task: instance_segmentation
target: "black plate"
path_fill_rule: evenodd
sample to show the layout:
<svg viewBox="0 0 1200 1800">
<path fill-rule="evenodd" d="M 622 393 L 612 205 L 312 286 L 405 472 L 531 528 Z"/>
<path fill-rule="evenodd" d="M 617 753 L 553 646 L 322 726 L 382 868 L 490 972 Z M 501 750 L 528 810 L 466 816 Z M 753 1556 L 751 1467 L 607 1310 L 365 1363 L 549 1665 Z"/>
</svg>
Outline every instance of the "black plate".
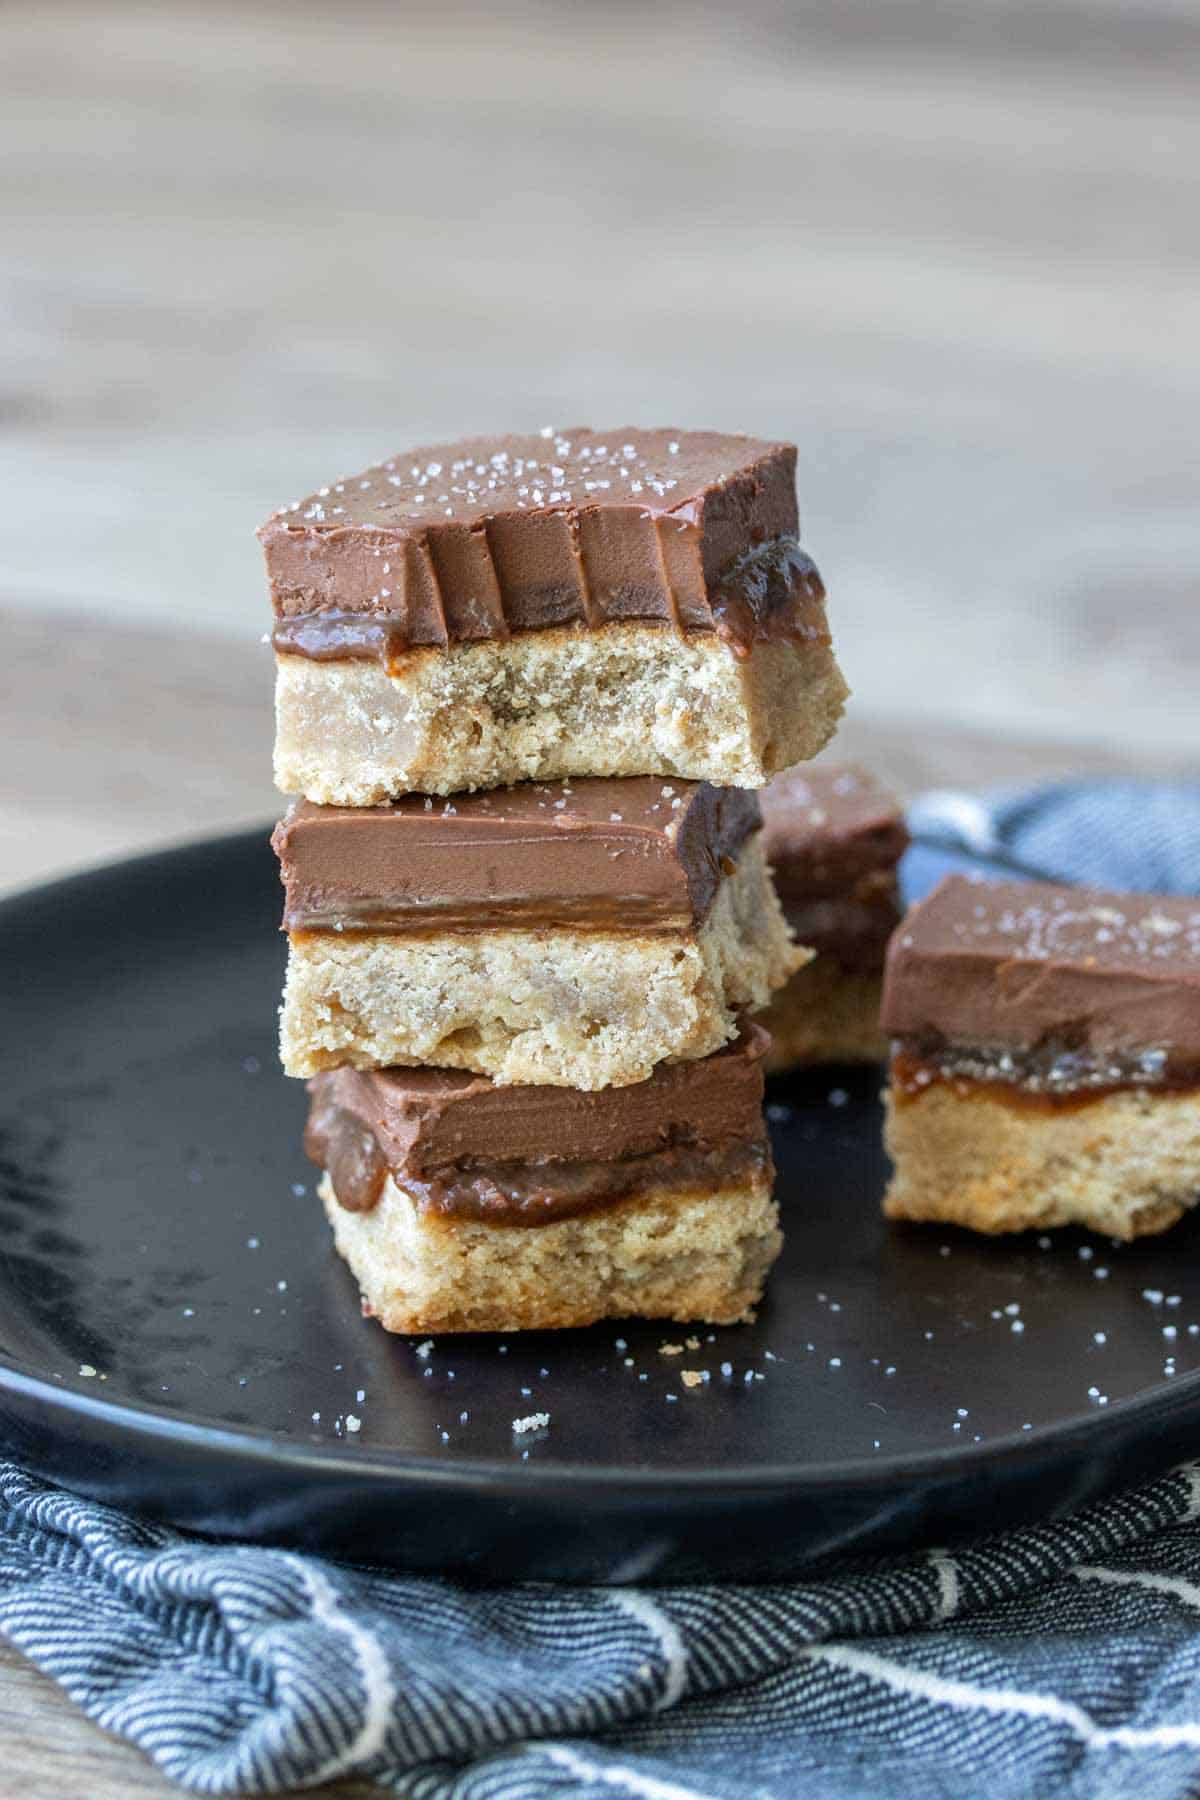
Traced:
<svg viewBox="0 0 1200 1800">
<path fill-rule="evenodd" d="M 15 1456 L 77 1490 L 217 1535 L 317 1546 L 414 1568 L 582 1579 L 784 1573 L 819 1555 L 956 1537 L 1073 1506 L 1183 1456 L 1200 1423 L 1200 1282 L 1196 1223 L 1130 1248 L 1076 1235 L 990 1243 L 944 1229 L 885 1229 L 877 1208 L 884 1178 L 875 1071 L 824 1075 L 779 1085 L 770 1099 L 788 1244 L 756 1326 L 712 1331 L 629 1323 L 562 1335 L 440 1340 L 428 1353 L 360 1318 L 354 1282 L 333 1253 L 300 1144 L 305 1093 L 277 1072 L 272 1037 L 282 969 L 276 873 L 262 833 L 142 859 L 11 899 L 0 906 L 0 1061 L 0 1441 Z M 512 1421 L 543 1410 L 550 1427 L 515 1435 Z"/>
</svg>

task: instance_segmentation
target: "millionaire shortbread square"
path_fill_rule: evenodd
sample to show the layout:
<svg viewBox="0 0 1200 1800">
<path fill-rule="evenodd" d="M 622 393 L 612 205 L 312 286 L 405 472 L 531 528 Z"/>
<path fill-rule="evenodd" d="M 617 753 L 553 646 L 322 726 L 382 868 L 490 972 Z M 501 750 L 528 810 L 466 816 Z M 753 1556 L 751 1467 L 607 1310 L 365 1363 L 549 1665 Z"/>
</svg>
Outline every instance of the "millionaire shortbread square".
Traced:
<svg viewBox="0 0 1200 1800">
<path fill-rule="evenodd" d="M 324 1173 L 320 1191 L 338 1248 L 359 1282 L 364 1312 L 395 1332 L 509 1331 L 583 1325 L 605 1317 L 639 1316 L 725 1324 L 744 1318 L 757 1301 L 781 1243 L 762 1109 L 764 1035 L 751 1024 L 733 1042 L 702 1061 L 663 1066 L 643 1084 L 591 1093 L 548 1087 L 499 1087 L 482 1077 L 442 1070 L 333 1071 L 314 1078 L 305 1148 Z"/>
<path fill-rule="evenodd" d="M 909 841 L 900 804 L 881 782 L 864 769 L 821 762 L 777 776 L 763 792 L 764 847 L 784 913 L 797 941 L 815 951 L 814 958 L 775 995 L 760 1020 L 773 1038 L 766 1065 L 769 1073 L 816 1063 L 884 1061 L 887 1047 L 880 1026 L 882 978 L 888 939 L 901 918 L 896 867 Z"/>
<path fill-rule="evenodd" d="M 820 576 L 798 542 L 794 446 L 727 434 L 624 428 L 461 440 L 408 450 L 279 510 L 260 530 L 276 617 L 277 691 L 276 779 L 281 788 L 324 804 L 370 805 L 410 791 L 441 793 L 573 776 L 655 774 L 752 787 L 818 751 L 834 732 L 847 692 L 833 655 Z"/>
<path fill-rule="evenodd" d="M 639 777 L 530 784 L 448 799 L 414 796 L 374 808 L 327 808 L 297 802 L 272 838 L 281 863 L 290 951 L 280 1034 L 285 1070 L 303 1076 L 344 1064 L 360 1068 L 419 1065 L 475 1070 L 503 1083 L 549 1084 L 589 1090 L 644 1081 L 660 1062 L 705 1057 L 733 1035 L 739 1010 L 760 1007 L 808 956 L 792 943 L 763 858 L 760 807 L 752 792 Z"/>
<path fill-rule="evenodd" d="M 891 941 L 885 982 L 883 1025 L 893 1041 L 887 1143 L 896 1168 L 885 1205 L 890 1217 L 949 1222 L 992 1233 L 1077 1223 L 1124 1240 L 1169 1228 L 1200 1196 L 1200 901 L 1028 883 L 987 884 L 952 876 L 909 915 Z"/>
</svg>

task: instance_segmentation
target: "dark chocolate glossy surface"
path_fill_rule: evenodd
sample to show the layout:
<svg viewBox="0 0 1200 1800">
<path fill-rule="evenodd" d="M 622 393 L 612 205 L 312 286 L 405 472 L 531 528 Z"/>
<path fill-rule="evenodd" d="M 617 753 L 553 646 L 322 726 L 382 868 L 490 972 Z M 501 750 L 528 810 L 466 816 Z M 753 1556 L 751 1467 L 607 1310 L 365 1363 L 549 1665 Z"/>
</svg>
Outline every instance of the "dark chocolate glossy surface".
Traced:
<svg viewBox="0 0 1200 1800">
<path fill-rule="evenodd" d="M 0 904 L 0 1447 L 75 1488 L 213 1533 L 321 1546 L 363 1558 L 487 1575 L 593 1579 L 781 1573 L 821 1554 L 951 1538 L 1072 1506 L 1183 1456 L 1200 1428 L 1200 1264 L 1196 1223 L 1128 1248 L 1076 1234 L 990 1242 L 935 1228 L 887 1228 L 877 1213 L 884 1173 L 874 1072 L 820 1074 L 775 1084 L 769 1096 L 788 1243 L 757 1324 L 719 1331 L 630 1323 L 565 1335 L 439 1340 L 427 1354 L 360 1318 L 354 1282 L 333 1253 L 303 1152 L 304 1088 L 277 1073 L 272 1032 L 282 970 L 278 884 L 265 830 L 88 874 Z M 514 1435 L 513 1421 L 544 1410 L 549 1427 Z"/>
</svg>

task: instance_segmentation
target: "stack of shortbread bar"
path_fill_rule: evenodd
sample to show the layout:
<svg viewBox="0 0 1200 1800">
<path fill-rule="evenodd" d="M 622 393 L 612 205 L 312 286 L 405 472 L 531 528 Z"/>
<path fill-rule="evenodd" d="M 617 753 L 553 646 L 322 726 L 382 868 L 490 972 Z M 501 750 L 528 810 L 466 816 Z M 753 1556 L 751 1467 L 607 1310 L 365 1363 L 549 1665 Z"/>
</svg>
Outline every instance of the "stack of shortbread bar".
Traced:
<svg viewBox="0 0 1200 1800">
<path fill-rule="evenodd" d="M 625 430 L 462 441 L 408 452 L 280 511 L 261 530 L 276 615 L 278 785 L 302 795 L 276 829 L 290 948 L 281 1037 L 285 1069 L 310 1079 L 309 1147 L 339 1249 L 357 1276 L 366 1311 L 397 1332 L 537 1328 L 629 1315 L 728 1323 L 753 1307 L 780 1242 L 762 1100 L 766 1034 L 750 1020 L 810 959 L 793 941 L 766 867 L 758 786 L 822 748 L 834 731 L 847 693 L 831 649 L 820 577 L 798 544 L 793 447 L 718 434 Z"/>
</svg>

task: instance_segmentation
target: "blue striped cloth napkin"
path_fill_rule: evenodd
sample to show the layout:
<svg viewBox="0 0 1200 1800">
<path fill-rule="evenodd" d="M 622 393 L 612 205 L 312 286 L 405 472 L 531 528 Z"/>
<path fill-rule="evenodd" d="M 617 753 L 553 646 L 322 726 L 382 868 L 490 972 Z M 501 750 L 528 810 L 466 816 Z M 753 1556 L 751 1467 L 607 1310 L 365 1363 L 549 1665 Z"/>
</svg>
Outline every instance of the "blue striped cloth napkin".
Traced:
<svg viewBox="0 0 1200 1800">
<path fill-rule="evenodd" d="M 179 1784 L 206 1794 L 277 1793 L 355 1772 L 414 1800 L 526 1800 L 566 1794 L 590 1800 L 860 1800 L 957 1800 L 986 1791 L 991 1799 L 1178 1800 L 1200 1793 L 1200 1463 L 1067 1520 L 982 1541 L 952 1554 L 932 1547 L 787 1584 L 642 1589 L 478 1588 L 342 1565 L 287 1552 L 197 1542 L 66 1495 L 13 1467 L 0 1465 L 0 1632 L 43 1669 L 99 1724 L 133 1741 Z M 1120 785 L 1044 789 L 983 804 L 966 796 L 932 795 L 914 807 L 910 894 L 952 865 L 1040 871 L 1111 884 L 1200 892 L 1200 792 Z"/>
</svg>

